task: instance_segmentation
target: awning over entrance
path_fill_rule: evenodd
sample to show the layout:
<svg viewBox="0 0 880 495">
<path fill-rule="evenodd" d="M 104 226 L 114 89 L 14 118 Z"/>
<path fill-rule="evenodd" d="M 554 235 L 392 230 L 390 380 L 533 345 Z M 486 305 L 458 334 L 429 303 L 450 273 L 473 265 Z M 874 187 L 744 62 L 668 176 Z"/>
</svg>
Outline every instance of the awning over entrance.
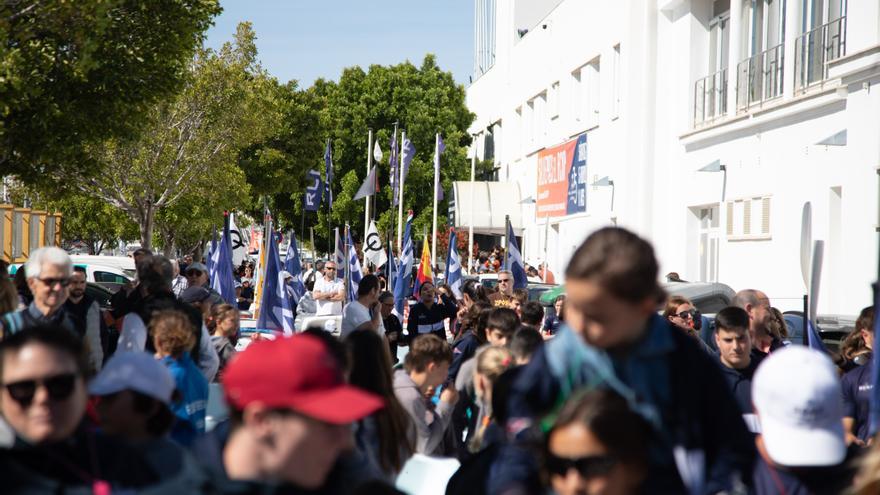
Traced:
<svg viewBox="0 0 880 495">
<path fill-rule="evenodd" d="M 454 217 L 454 227 L 465 229 L 470 227 L 472 217 L 474 233 L 501 235 L 505 235 L 505 216 L 509 215 L 512 226 L 517 235 L 522 235 L 523 225 L 520 185 L 516 182 L 473 182 L 462 181 L 453 183 L 454 205 L 454 211 L 450 211 Z"/>
</svg>

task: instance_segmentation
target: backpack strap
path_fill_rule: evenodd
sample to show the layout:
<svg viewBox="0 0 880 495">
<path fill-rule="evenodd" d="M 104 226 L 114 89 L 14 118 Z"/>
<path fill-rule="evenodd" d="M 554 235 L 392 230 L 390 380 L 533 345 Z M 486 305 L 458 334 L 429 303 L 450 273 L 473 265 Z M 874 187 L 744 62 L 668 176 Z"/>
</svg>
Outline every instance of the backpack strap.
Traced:
<svg viewBox="0 0 880 495">
<path fill-rule="evenodd" d="M 8 336 L 16 333 L 22 329 L 24 321 L 20 311 L 11 311 L 2 316 L 3 324 L 3 337 Z"/>
</svg>

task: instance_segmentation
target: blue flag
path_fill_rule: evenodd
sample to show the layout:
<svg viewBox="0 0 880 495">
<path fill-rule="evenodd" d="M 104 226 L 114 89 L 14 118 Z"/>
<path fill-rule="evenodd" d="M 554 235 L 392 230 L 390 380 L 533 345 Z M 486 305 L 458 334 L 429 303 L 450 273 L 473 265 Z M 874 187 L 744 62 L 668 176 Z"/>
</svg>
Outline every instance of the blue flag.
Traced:
<svg viewBox="0 0 880 495">
<path fill-rule="evenodd" d="M 218 292 L 225 302 L 236 307 L 236 298 L 234 282 L 234 276 L 232 270 L 232 252 L 229 231 L 229 222 L 227 221 L 224 226 L 224 232 L 217 248 L 213 250 L 210 260 L 209 274 L 209 278 L 212 289 Z"/>
<path fill-rule="evenodd" d="M 869 434 L 874 435 L 880 427 L 880 389 L 878 377 L 880 374 L 880 352 L 873 352 L 871 367 L 872 366 L 871 383 L 875 384 L 872 389 L 870 399 L 870 423 Z M 873 324 L 874 342 L 878 342 L 877 337 L 880 333 L 880 302 L 880 279 L 874 285 L 874 319 Z"/>
<path fill-rule="evenodd" d="M 347 298 L 349 302 L 357 300 L 357 292 L 362 276 L 361 267 L 353 241 L 350 233 L 350 229 L 346 229 L 346 244 L 348 261 L 345 265 L 347 286 L 346 288 Z"/>
<path fill-rule="evenodd" d="M 396 129 L 392 136 L 390 144 L 390 156 L 389 160 L 390 172 L 390 183 L 392 191 L 392 206 L 398 206 L 398 177 L 399 179 L 398 164 L 397 138 Z"/>
<path fill-rule="evenodd" d="M 296 240 L 294 233 L 291 231 L 290 240 L 286 256 L 285 265 L 284 269 L 292 276 L 293 280 L 291 284 L 292 294 L 291 308 L 296 305 L 305 293 L 305 289 L 302 277 L 302 272 L 301 263 Z"/>
<path fill-rule="evenodd" d="M 807 333 L 808 346 L 809 348 L 823 352 L 826 354 L 829 354 L 827 349 L 821 339 L 816 329 L 813 324 L 813 322 L 808 320 L 807 324 L 808 334 Z"/>
<path fill-rule="evenodd" d="M 396 276 L 394 282 L 394 290 L 395 308 L 399 316 L 402 316 L 409 295 L 412 276 L 413 258 L 413 245 L 411 237 L 411 230 L 413 218 L 413 212 L 409 211 L 407 217 L 405 230 L 402 247 L 402 251 L 398 260 Z"/>
<path fill-rule="evenodd" d="M 408 173 L 409 168 L 412 161 L 416 152 L 415 147 L 409 139 L 405 139 L 403 143 L 403 147 L 401 159 L 402 173 L 402 180 L 405 184 L 405 179 Z"/>
<path fill-rule="evenodd" d="M 331 209 L 333 204 L 332 184 L 333 174 L 333 168 L 332 155 L 331 142 L 328 138 L 324 156 L 325 164 L 325 180 L 327 192 L 328 204 Z"/>
<path fill-rule="evenodd" d="M 321 173 L 317 170 L 308 170 L 308 183 L 305 194 L 303 199 L 305 211 L 310 211 L 314 212 L 318 210 L 321 204 L 322 198 L 322 186 Z"/>
<path fill-rule="evenodd" d="M 335 236 L 335 248 L 334 259 L 337 266 L 337 273 L 340 273 L 344 271 L 345 263 L 345 253 L 344 240 L 339 234 L 338 228 L 334 228 Z"/>
<path fill-rule="evenodd" d="M 462 282 L 462 269 L 460 257 L 456 247 L 457 236 L 454 228 L 450 229 L 449 242 L 449 250 L 446 262 L 445 278 L 445 282 L 450 288 L 458 300 L 462 298 L 461 288 Z"/>
<path fill-rule="evenodd" d="M 442 138 L 438 133 L 438 143 L 437 152 L 434 159 L 434 167 L 435 177 L 437 177 L 438 188 L 437 189 L 437 201 L 442 201 L 444 198 L 444 192 L 442 184 L 439 179 L 440 175 L 440 156 L 445 150 L 445 144 Z"/>
<path fill-rule="evenodd" d="M 268 243 L 268 250 L 265 261 L 262 296 L 259 318 L 257 322 L 257 329 L 264 329 L 281 331 L 285 334 L 292 334 L 294 330 L 294 318 L 287 292 L 284 286 L 284 281 L 280 279 L 281 275 L 281 263 L 277 246 L 278 242 L 278 235 L 271 231 L 266 231 L 271 237 Z"/>
<path fill-rule="evenodd" d="M 214 255 L 218 247 L 218 239 L 217 230 L 215 226 L 213 229 L 211 244 L 207 254 L 206 261 L 206 268 L 208 269 L 208 273 L 212 273 L 212 267 Z"/>
<path fill-rule="evenodd" d="M 523 289 L 527 287 L 527 276 L 521 254 L 517 245 L 512 226 L 508 221 L 507 228 L 507 232 L 508 244 L 505 269 L 512 272 L 514 280 L 514 289 Z"/>
</svg>

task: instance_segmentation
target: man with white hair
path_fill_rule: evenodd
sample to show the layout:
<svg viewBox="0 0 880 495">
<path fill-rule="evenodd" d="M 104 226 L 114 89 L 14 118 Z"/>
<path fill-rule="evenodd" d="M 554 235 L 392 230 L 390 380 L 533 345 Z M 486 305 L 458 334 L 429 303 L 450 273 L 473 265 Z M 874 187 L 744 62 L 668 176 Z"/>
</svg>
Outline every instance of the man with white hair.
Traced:
<svg viewBox="0 0 880 495">
<path fill-rule="evenodd" d="M 171 264 L 173 269 L 172 291 L 176 297 L 180 298 L 183 291 L 188 288 L 188 279 L 181 274 L 180 268 L 178 260 L 174 259 L 170 259 Z"/>
<path fill-rule="evenodd" d="M 69 296 L 69 286 L 72 274 L 72 261 L 65 251 L 56 247 L 44 247 L 31 252 L 28 260 L 23 267 L 27 278 L 27 283 L 34 299 L 28 307 L 16 312 L 9 313 L 0 320 L 2 327 L 2 336 L 7 336 L 25 329 L 41 325 L 50 325 L 62 327 L 76 334 L 76 328 L 73 320 L 63 307 Z"/>
</svg>

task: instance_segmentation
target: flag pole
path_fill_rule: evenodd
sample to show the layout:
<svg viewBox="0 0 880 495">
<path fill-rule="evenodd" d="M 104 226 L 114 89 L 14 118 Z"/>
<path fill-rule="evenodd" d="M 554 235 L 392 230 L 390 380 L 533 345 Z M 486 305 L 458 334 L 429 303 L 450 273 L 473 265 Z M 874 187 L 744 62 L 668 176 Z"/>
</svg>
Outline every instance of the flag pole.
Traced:
<svg viewBox="0 0 880 495">
<path fill-rule="evenodd" d="M 367 180 L 372 168 L 372 157 L 373 135 L 373 131 L 371 127 L 368 130 L 367 163 Z M 371 196 L 367 196 L 365 199 L 366 207 L 365 205 L 364 228 L 364 238 L 366 238 L 366 234 L 369 227 L 370 212 L 371 206 L 370 204 Z"/>
<path fill-rule="evenodd" d="M 345 267 L 344 276 L 344 290 L 346 294 L 346 300 L 344 304 L 353 295 L 349 294 L 351 277 L 350 260 L 350 246 L 349 242 L 350 234 L 349 235 L 350 227 L 346 222 L 344 230 L 344 262 Z"/>
<path fill-rule="evenodd" d="M 390 174 L 389 179 L 389 183 L 391 186 L 391 205 L 392 209 L 395 197 L 393 183 L 396 182 L 396 178 L 390 176 L 397 171 L 391 169 L 391 163 L 394 155 L 398 151 L 395 149 L 390 149 L 389 165 Z M 393 212 L 391 217 L 390 215 L 389 229 L 387 238 L 389 246 L 389 253 L 394 254 L 392 240 L 394 238 L 395 230 L 395 223 L 393 219 Z M 392 143 L 396 144 L 398 128 L 398 121 L 395 120 Z M 399 167 L 400 160 L 398 155 L 397 160 L 397 166 Z M 396 148 L 396 146 L 392 146 L 389 148 Z"/>
<path fill-rule="evenodd" d="M 328 194 L 327 209 L 328 242 L 328 259 L 334 251 L 334 249 L 331 244 L 331 239 L 330 232 L 331 228 L 332 204 L 332 184 L 331 177 L 327 175 L 326 170 L 325 171 L 325 178 L 327 183 L 326 185 Z M 329 150 L 331 140 L 328 136 L 327 141 L 327 147 Z M 332 149 L 330 153 L 331 157 L 332 162 Z"/>
<path fill-rule="evenodd" d="M 474 217 L 473 210 L 474 196 L 475 166 L 477 151 L 475 138 L 474 140 L 474 147 L 471 162 L 470 187 L 470 210 L 468 244 L 468 270 L 473 269 L 473 257 L 474 231 L 473 227 Z"/>
<path fill-rule="evenodd" d="M 398 253 L 400 253 L 402 249 L 402 238 L 403 230 L 402 226 L 403 218 L 403 201 L 404 185 L 403 181 L 404 177 L 403 170 L 403 148 L 406 137 L 406 131 L 401 132 L 400 152 L 398 155 L 398 169 L 399 174 L 398 187 L 398 224 L 397 241 Z"/>
<path fill-rule="evenodd" d="M 433 210 L 432 223 L 431 263 L 432 267 L 437 266 L 436 259 L 437 225 L 438 194 L 439 176 L 439 147 L 440 133 L 435 133 L 435 155 L 434 178 Z"/>
<path fill-rule="evenodd" d="M 510 235 L 510 226 L 509 215 L 505 215 L 505 249 L 504 258 L 503 269 L 510 270 L 509 263 L 509 257 Z"/>
</svg>

